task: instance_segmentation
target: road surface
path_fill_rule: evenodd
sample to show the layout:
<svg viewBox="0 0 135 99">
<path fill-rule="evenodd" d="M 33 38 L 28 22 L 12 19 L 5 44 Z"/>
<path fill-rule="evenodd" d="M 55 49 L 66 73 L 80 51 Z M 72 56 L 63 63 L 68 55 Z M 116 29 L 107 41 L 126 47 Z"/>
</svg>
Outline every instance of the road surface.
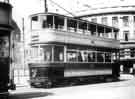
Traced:
<svg viewBox="0 0 135 99">
<path fill-rule="evenodd" d="M 103 83 L 94 84 L 84 85 L 68 87 L 56 88 L 49 89 L 45 89 L 39 88 L 40 89 L 25 87 L 18 87 L 16 91 L 12 91 L 11 90 L 9 99 L 135 99 L 135 78 L 131 78 L 133 79 L 128 79 L 121 81 L 117 82 Z"/>
</svg>

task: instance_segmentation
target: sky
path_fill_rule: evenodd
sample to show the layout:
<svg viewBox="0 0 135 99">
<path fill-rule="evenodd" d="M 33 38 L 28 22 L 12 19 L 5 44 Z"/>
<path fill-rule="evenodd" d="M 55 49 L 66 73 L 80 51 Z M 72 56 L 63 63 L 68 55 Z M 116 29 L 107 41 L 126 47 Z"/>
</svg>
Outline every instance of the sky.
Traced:
<svg viewBox="0 0 135 99">
<path fill-rule="evenodd" d="M 53 1 L 60 5 L 62 7 L 70 12 L 72 12 L 74 14 L 78 11 L 83 10 L 87 10 L 91 8 L 106 6 L 118 5 L 123 3 L 123 1 L 128 5 L 128 3 L 130 3 L 135 4 L 135 0 L 48 0 L 47 1 L 49 12 L 55 12 L 63 14 L 68 14 L 68 13 L 57 6 L 52 2 L 50 1 Z M 13 7 L 13 17 L 16 22 L 17 22 L 20 27 L 21 27 L 22 23 L 22 19 L 23 17 L 26 21 L 27 22 L 29 14 L 30 15 L 36 13 L 44 12 L 44 0 L 9 0 L 11 4 Z M 0 0 L 0 1 L 4 1 L 5 0 Z"/>
<path fill-rule="evenodd" d="M 84 10 L 97 7 L 110 6 L 122 4 L 126 4 L 130 3 L 135 4 L 135 0 L 47 0 L 47 1 L 49 12 L 55 12 L 65 14 L 66 14 L 68 13 L 57 6 L 52 2 L 50 1 L 53 1 L 60 5 L 61 6 L 65 9 L 74 14 L 75 14 L 76 11 Z M 20 27 L 22 19 L 22 18 L 26 18 L 24 19 L 27 20 L 29 15 L 36 13 L 44 12 L 44 0 L 9 0 L 13 7 L 13 17 L 15 21 L 19 24 Z"/>
<path fill-rule="evenodd" d="M 52 2 L 50 1 L 53 1 L 60 5 L 62 7 L 70 12 L 72 12 L 74 15 L 76 11 L 85 10 L 83 9 L 88 9 L 104 5 L 108 6 L 107 5 L 111 3 L 112 5 L 112 3 L 119 4 L 119 2 L 124 1 L 130 1 L 135 2 L 135 0 L 47 0 L 47 1 L 49 12 L 55 12 L 65 14 L 66 14 L 68 13 L 57 6 Z M 20 27 L 21 27 L 22 23 L 22 19 L 23 17 L 26 21 L 27 22 L 29 14 L 30 15 L 36 13 L 44 12 L 44 0 L 9 0 L 13 7 L 13 17 L 16 22 L 17 22 Z M 0 1 L 4 1 L 5 0 L 0 0 Z"/>
<path fill-rule="evenodd" d="M 22 18 L 24 18 L 25 25 L 28 26 L 29 23 L 28 22 L 29 15 L 36 13 L 44 12 L 44 0 L 10 0 L 10 4 L 11 3 L 13 7 L 12 9 L 13 13 L 12 12 L 13 18 L 16 21 L 20 28 L 22 28 Z M 70 12 L 74 12 L 73 13 L 78 9 L 80 10 L 80 8 L 82 9 L 83 7 L 80 7 L 84 4 L 80 2 L 88 1 L 89 0 L 51 0 L 53 1 L 55 2 L 62 7 Z M 50 0 L 47 0 L 48 8 L 49 12 L 55 12 L 63 14 L 68 14 L 67 12 L 57 6 Z M 27 29 L 27 27 L 24 28 Z M 100 1 L 102 0 L 98 0 Z M 85 6 L 84 8 L 86 8 Z"/>
</svg>

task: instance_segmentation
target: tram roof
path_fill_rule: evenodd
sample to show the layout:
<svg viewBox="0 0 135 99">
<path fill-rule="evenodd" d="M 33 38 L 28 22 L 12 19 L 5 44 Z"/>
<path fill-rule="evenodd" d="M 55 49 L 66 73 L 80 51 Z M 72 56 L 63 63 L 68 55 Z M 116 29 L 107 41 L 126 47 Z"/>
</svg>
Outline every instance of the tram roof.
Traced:
<svg viewBox="0 0 135 99">
<path fill-rule="evenodd" d="M 38 13 L 30 15 L 29 17 L 32 17 L 36 15 L 52 15 L 57 16 L 66 17 L 71 19 L 80 21 L 88 23 L 95 25 L 97 25 L 103 27 L 112 28 L 118 31 L 120 30 L 118 28 L 106 25 L 93 22 L 85 20 L 79 18 L 73 17 L 68 16 L 56 13 L 49 12 L 47 13 Z"/>
</svg>

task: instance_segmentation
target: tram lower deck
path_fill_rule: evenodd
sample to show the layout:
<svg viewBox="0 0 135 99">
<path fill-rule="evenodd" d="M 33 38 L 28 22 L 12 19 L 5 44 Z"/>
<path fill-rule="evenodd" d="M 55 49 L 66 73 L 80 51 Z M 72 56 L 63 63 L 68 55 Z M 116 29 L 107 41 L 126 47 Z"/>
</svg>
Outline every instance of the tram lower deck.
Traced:
<svg viewBox="0 0 135 99">
<path fill-rule="evenodd" d="M 117 57 L 118 50 L 117 49 L 113 49 L 103 48 L 105 49 L 90 47 L 90 49 L 87 45 L 87 51 L 86 48 L 84 46 L 58 45 L 48 44 L 46 45 L 41 45 L 40 48 L 36 46 L 33 46 L 34 50 L 38 49 L 41 56 L 39 57 L 35 52 L 36 56 L 35 58 L 38 58 L 38 61 L 32 60 L 34 61 L 29 64 L 30 76 L 30 82 L 31 86 L 42 87 L 50 87 L 57 84 L 58 82 L 61 83 L 75 82 L 79 82 L 88 77 L 89 79 L 86 80 L 90 80 L 90 77 L 92 77 L 96 79 L 102 79 L 104 80 L 108 78 L 117 79 L 118 79 L 119 75 L 119 63 L 112 59 Z M 42 63 L 41 61 L 42 59 Z"/>
<path fill-rule="evenodd" d="M 48 87 L 46 86 L 52 87 L 48 85 L 50 84 L 52 85 L 59 81 L 68 80 L 73 80 L 73 81 L 77 79 L 77 77 L 80 81 L 84 79 L 82 78 L 89 77 L 96 77 L 96 79 L 102 79 L 104 80 L 108 78 L 117 79 L 117 78 L 119 75 L 118 64 L 115 63 L 111 64 L 107 64 L 91 63 L 51 63 L 47 64 L 30 64 L 29 67 L 30 65 L 31 81 L 31 85 L 35 86 L 39 87 L 37 86 Z"/>
</svg>

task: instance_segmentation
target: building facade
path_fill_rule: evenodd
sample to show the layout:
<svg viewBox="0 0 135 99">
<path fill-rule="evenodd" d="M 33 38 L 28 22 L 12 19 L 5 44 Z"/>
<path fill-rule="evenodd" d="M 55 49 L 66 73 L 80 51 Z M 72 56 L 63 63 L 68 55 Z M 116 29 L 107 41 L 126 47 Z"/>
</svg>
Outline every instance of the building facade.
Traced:
<svg viewBox="0 0 135 99">
<path fill-rule="evenodd" d="M 132 72 L 132 70 L 135 66 L 135 9 L 135 5 L 132 5 L 132 3 L 129 5 L 122 3 L 123 5 L 107 7 L 95 8 L 85 11 L 79 13 L 78 16 L 80 18 L 94 22 L 103 24 L 116 27 L 120 29 L 118 35 L 117 33 L 118 38 L 120 41 L 120 59 L 121 67 L 123 67 L 123 71 L 127 73 L 128 71 L 128 73 Z"/>
</svg>

